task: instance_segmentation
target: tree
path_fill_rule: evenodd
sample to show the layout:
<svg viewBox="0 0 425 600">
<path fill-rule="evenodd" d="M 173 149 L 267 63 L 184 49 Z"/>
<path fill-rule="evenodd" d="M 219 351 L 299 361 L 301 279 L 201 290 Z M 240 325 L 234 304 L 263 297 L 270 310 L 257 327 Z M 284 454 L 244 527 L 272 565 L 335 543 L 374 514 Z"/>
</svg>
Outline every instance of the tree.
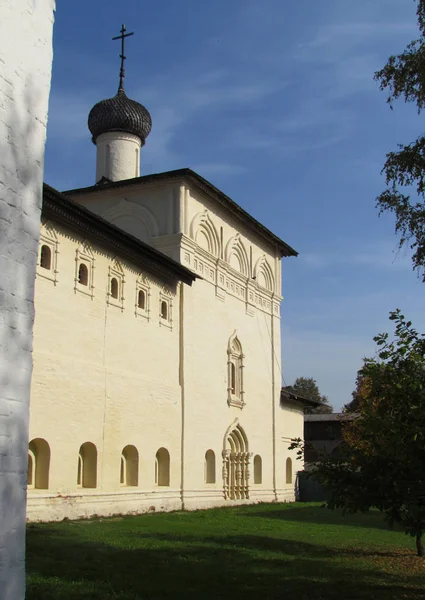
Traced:
<svg viewBox="0 0 425 600">
<path fill-rule="evenodd" d="M 343 406 L 343 412 L 347 413 L 351 413 L 356 412 L 359 406 L 362 397 L 361 392 L 364 381 L 364 376 L 361 370 L 357 373 L 356 382 L 356 387 L 352 394 L 352 400 Z"/>
<path fill-rule="evenodd" d="M 387 188 L 376 198 L 380 214 L 387 211 L 394 213 L 396 219 L 395 230 L 400 235 L 399 248 L 407 244 L 414 251 L 412 258 L 413 268 L 422 273 L 422 278 L 425 283 L 425 136 L 421 135 L 409 145 L 399 145 L 399 151 L 389 153 L 382 171 L 385 175 Z M 416 103 L 419 115 L 425 107 L 425 0 L 417 0 L 417 14 L 420 37 L 411 42 L 401 54 L 390 57 L 383 69 L 375 73 L 375 80 L 380 82 L 380 90 L 389 90 L 388 103 L 392 109 L 394 100 L 404 96 L 405 102 Z M 411 198 L 408 192 L 413 189 L 417 198 Z"/>
<path fill-rule="evenodd" d="M 292 386 L 287 386 L 285 389 L 305 398 L 317 401 L 321 403 L 321 405 L 316 407 L 309 407 L 304 411 L 307 413 L 332 413 L 333 409 L 329 402 L 328 398 L 324 395 L 321 395 L 316 381 L 312 378 L 298 377 Z"/>
<path fill-rule="evenodd" d="M 398 310 L 390 314 L 390 319 L 395 322 L 395 338 L 390 342 L 388 334 L 381 334 L 374 338 L 379 348 L 378 358 L 366 359 L 362 369 L 356 416 L 347 415 L 342 424 L 343 445 L 339 456 L 322 456 L 315 464 L 314 476 L 323 484 L 328 492 L 328 508 L 341 508 L 346 512 L 366 511 L 373 506 L 381 510 L 389 523 L 400 523 L 406 533 L 415 537 L 418 557 L 425 555 L 422 541 L 425 525 L 425 334 L 419 334 Z M 303 442 L 299 439 L 292 442 L 291 449 L 298 448 L 298 455 L 303 455 Z"/>
</svg>

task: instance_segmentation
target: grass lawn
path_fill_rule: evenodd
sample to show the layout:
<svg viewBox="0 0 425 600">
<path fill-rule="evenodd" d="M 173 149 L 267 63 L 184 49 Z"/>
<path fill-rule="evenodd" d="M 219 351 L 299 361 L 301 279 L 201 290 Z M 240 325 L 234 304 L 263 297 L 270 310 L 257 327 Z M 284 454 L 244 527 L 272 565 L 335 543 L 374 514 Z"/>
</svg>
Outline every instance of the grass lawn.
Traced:
<svg viewBox="0 0 425 600">
<path fill-rule="evenodd" d="M 423 599 L 425 595 L 425 560 L 416 557 L 414 541 L 400 532 L 387 529 L 378 512 L 346 517 L 315 504 L 266 504 L 192 512 L 179 512 L 83 521 L 28 525 L 27 534 L 27 600 L 71 600 L 75 599 L 110 600 L 129 600 L 157 598 L 210 599 L 232 598 L 232 600 L 281 598 L 287 600 L 386 600 Z"/>
</svg>

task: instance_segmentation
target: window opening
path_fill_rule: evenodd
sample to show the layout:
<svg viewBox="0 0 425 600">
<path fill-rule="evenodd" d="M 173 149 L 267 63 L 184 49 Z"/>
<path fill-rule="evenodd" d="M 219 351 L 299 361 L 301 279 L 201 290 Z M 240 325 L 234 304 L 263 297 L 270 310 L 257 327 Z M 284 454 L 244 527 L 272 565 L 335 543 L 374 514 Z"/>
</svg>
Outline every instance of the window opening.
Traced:
<svg viewBox="0 0 425 600">
<path fill-rule="evenodd" d="M 82 262 L 79 266 L 78 275 L 78 281 L 80 285 L 88 286 L 88 270 L 87 266 L 83 263 Z"/>
<path fill-rule="evenodd" d="M 138 295 L 138 306 L 141 310 L 145 310 L 146 308 L 146 295 L 144 291 L 143 290 L 139 290 Z"/>
<path fill-rule="evenodd" d="M 51 261 L 52 255 L 50 247 L 46 245 L 42 245 L 41 249 L 40 258 L 40 266 L 46 270 L 50 270 L 51 268 Z"/>
<path fill-rule="evenodd" d="M 118 282 L 116 278 L 115 277 L 111 279 L 110 288 L 111 297 L 117 299 L 118 299 Z"/>
</svg>

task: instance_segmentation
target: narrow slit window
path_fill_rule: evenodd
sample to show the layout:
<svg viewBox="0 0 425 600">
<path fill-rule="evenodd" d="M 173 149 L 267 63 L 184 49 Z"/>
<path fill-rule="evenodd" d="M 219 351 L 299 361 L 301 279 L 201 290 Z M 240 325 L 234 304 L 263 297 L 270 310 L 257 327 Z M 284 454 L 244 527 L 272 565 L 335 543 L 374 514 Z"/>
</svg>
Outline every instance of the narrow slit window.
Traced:
<svg viewBox="0 0 425 600">
<path fill-rule="evenodd" d="M 162 302 L 161 300 L 161 312 L 160 310 L 161 317 L 162 319 L 167 320 L 168 316 L 168 307 L 167 302 L 163 300 Z"/>
<path fill-rule="evenodd" d="M 125 484 L 125 474 L 124 476 L 125 471 L 125 467 L 124 460 L 123 456 L 121 457 L 120 474 L 120 484 L 123 485 Z"/>
<path fill-rule="evenodd" d="M 111 279 L 110 288 L 110 293 L 112 298 L 117 299 L 118 299 L 118 290 L 119 288 L 117 279 L 115 277 Z"/>
<path fill-rule="evenodd" d="M 232 362 L 230 365 L 230 375 L 231 375 L 230 379 L 230 383 L 231 393 L 234 394 L 236 393 L 236 367 L 234 363 Z"/>
<path fill-rule="evenodd" d="M 88 270 L 87 266 L 83 263 L 82 262 L 79 266 L 78 275 L 78 280 L 79 284 L 84 286 L 88 286 Z"/>
<path fill-rule="evenodd" d="M 142 310 L 146 310 L 146 295 L 144 290 L 139 290 L 138 295 L 138 308 L 140 308 Z"/>
<path fill-rule="evenodd" d="M 51 269 L 52 261 L 52 255 L 50 247 L 46 245 L 42 245 L 40 255 L 40 266 L 46 270 L 50 270 Z"/>
</svg>

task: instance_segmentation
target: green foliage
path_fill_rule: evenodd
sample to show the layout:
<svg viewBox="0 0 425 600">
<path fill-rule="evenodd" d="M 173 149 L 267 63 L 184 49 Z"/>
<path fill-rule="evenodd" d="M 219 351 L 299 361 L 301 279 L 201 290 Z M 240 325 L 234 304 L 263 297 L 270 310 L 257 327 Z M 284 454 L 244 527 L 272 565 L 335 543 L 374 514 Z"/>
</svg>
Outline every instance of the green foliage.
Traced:
<svg viewBox="0 0 425 600">
<path fill-rule="evenodd" d="M 425 335 L 418 333 L 398 310 L 390 314 L 390 318 L 395 324 L 395 337 L 391 341 L 387 333 L 378 335 L 374 339 L 378 346 L 378 357 L 364 360 L 364 365 L 360 373 L 359 401 L 354 419 L 347 416 L 342 425 L 344 445 L 339 456 L 323 456 L 315 465 L 315 475 L 327 490 L 330 499 L 328 503 L 330 508 L 340 508 L 348 512 L 366 511 L 373 506 L 382 511 L 389 523 L 400 523 L 406 533 L 416 537 L 418 554 L 423 554 L 421 539 L 425 528 Z M 301 440 L 294 440 L 292 446 L 302 454 L 303 448 Z"/>
<path fill-rule="evenodd" d="M 343 413 L 355 413 L 359 407 L 360 403 L 362 399 L 362 395 L 361 390 L 364 383 L 364 376 L 361 370 L 357 373 L 356 382 L 356 387 L 352 394 L 352 400 L 348 403 L 343 406 Z"/>
<path fill-rule="evenodd" d="M 317 383 L 314 378 L 299 377 L 295 380 L 294 384 L 285 388 L 287 390 L 308 399 L 314 400 L 321 403 L 320 406 L 314 407 L 307 407 L 305 410 L 306 413 L 332 413 L 333 409 L 329 402 L 328 398 L 320 393 Z"/>
<path fill-rule="evenodd" d="M 425 283 L 425 208 L 424 204 L 425 182 L 425 139 L 422 135 L 409 145 L 399 145 L 399 151 L 389 153 L 382 171 L 385 175 L 387 188 L 377 197 L 377 205 L 380 212 L 393 212 L 396 219 L 396 231 L 400 236 L 399 247 L 408 244 L 413 251 L 413 268 L 422 273 Z M 402 54 L 390 57 L 383 69 L 375 73 L 375 80 L 379 81 L 381 90 L 389 90 L 388 102 L 393 108 L 393 101 L 401 97 L 408 103 L 415 103 L 420 114 L 425 106 L 425 0 L 417 0 L 417 14 L 420 37 L 409 44 Z M 410 193 L 414 191 L 416 198 L 412 199 Z"/>
</svg>

